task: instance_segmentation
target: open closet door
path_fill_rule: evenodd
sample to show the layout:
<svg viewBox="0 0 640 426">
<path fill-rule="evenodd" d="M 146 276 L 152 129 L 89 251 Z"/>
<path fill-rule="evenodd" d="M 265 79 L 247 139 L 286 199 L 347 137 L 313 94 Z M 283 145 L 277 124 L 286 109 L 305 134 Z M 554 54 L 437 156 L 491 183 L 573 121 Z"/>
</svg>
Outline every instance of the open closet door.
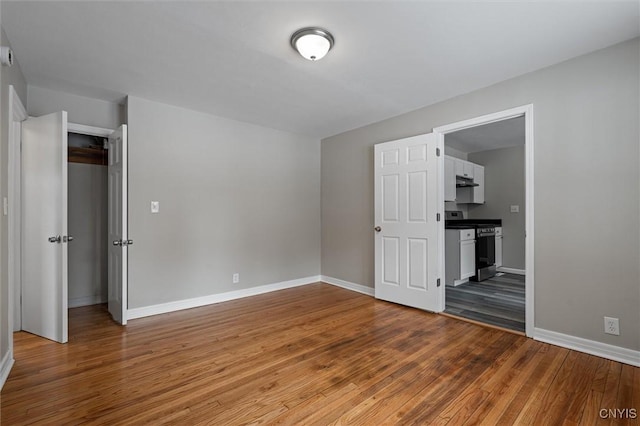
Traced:
<svg viewBox="0 0 640 426">
<path fill-rule="evenodd" d="M 127 322 L 127 290 L 128 264 L 127 259 L 128 247 L 133 241 L 128 239 L 127 218 L 127 125 L 122 125 L 109 136 L 108 145 L 108 229 L 109 237 L 108 241 L 110 245 L 108 253 L 108 310 L 115 321 L 124 326 Z"/>
<path fill-rule="evenodd" d="M 22 228 L 23 232 L 22 249 L 22 330 L 62 343 L 68 341 L 68 268 L 67 201 L 67 115 L 65 111 L 34 118 L 29 118 L 22 122 Z"/>
<path fill-rule="evenodd" d="M 434 133 L 374 145 L 375 248 L 375 297 L 380 299 L 435 312 L 442 311 L 442 289 L 440 285 L 439 248 L 441 233 L 438 221 L 439 207 L 443 202 L 439 195 L 440 171 L 443 165 L 443 157 L 438 155 L 444 148 Z"/>
</svg>

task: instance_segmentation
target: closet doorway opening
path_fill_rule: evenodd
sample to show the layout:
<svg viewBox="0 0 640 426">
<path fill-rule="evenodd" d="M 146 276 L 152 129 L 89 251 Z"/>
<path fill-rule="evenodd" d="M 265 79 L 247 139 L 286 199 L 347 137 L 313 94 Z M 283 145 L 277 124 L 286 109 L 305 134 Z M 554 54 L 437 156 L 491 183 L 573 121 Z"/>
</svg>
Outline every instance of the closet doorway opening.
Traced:
<svg viewBox="0 0 640 426">
<path fill-rule="evenodd" d="M 108 142 L 106 137 L 73 132 L 69 131 L 68 136 L 68 225 L 69 233 L 74 239 L 68 247 L 68 307 L 72 308 L 107 303 L 108 299 L 108 162 L 107 150 Z"/>
<path fill-rule="evenodd" d="M 10 292 L 15 295 L 15 312 L 14 331 L 24 331 L 62 343 L 67 342 L 69 308 L 106 303 L 105 320 L 110 316 L 116 322 L 125 326 L 127 303 L 127 247 L 133 242 L 127 238 L 127 129 L 125 124 L 114 130 L 68 123 L 66 111 L 35 117 L 29 117 L 20 122 L 21 138 L 14 138 L 13 143 L 21 143 L 21 153 L 15 164 L 20 164 L 21 183 L 13 186 L 22 199 L 16 216 L 21 218 L 21 246 L 15 262 L 21 272 L 20 278 L 10 283 Z"/>
</svg>

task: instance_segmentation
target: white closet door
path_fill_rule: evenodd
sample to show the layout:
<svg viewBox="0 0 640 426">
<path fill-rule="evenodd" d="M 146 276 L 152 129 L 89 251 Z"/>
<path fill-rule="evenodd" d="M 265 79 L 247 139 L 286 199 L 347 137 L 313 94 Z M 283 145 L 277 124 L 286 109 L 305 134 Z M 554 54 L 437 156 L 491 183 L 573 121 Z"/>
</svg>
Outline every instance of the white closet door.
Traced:
<svg viewBox="0 0 640 426">
<path fill-rule="evenodd" d="M 22 123 L 22 227 L 23 231 L 22 250 L 22 329 L 29 332 L 64 344 L 68 338 L 68 318 L 67 305 L 68 301 L 67 198 L 67 113 L 63 111 L 36 118 L 29 118 Z"/>
<path fill-rule="evenodd" d="M 109 236 L 108 241 L 109 246 L 108 253 L 108 310 L 115 321 L 123 325 L 127 324 L 128 268 L 128 248 L 131 242 L 128 238 L 127 203 L 128 196 L 127 191 L 127 126 L 123 125 L 109 136 L 108 145 L 108 154 L 109 158 L 108 169 L 108 232 Z"/>
</svg>

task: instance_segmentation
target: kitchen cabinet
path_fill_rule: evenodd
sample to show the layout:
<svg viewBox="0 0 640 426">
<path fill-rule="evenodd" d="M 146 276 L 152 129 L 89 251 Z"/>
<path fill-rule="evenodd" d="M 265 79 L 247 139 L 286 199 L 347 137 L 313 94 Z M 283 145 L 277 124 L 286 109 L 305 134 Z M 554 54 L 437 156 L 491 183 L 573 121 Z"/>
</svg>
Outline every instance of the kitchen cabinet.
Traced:
<svg viewBox="0 0 640 426">
<path fill-rule="evenodd" d="M 474 182 L 479 186 L 473 187 L 472 194 L 472 198 L 471 203 L 476 204 L 484 204 L 485 200 L 484 195 L 484 167 L 480 165 L 474 164 Z"/>
<path fill-rule="evenodd" d="M 445 174 L 444 178 L 445 182 L 445 196 L 444 194 L 445 201 L 456 201 L 456 180 L 455 159 L 452 157 L 446 156 L 444 157 L 445 169 Z"/>
<path fill-rule="evenodd" d="M 503 244 L 502 246 L 503 241 L 502 228 L 497 226 L 495 229 L 495 264 L 496 268 L 501 267 L 503 263 L 502 264 L 503 250 L 502 252 Z"/>
<path fill-rule="evenodd" d="M 484 166 L 453 157 L 445 155 L 444 160 L 445 165 L 444 182 L 445 192 L 444 201 L 454 201 L 460 204 L 485 204 L 484 189 Z M 463 177 L 467 179 L 471 179 L 477 186 L 471 187 L 456 187 L 456 177 Z"/>
<path fill-rule="evenodd" d="M 475 229 L 446 229 L 445 236 L 445 284 L 451 286 L 456 286 L 469 281 L 469 278 L 475 275 Z"/>
<path fill-rule="evenodd" d="M 455 172 L 456 176 L 460 176 L 469 179 L 474 179 L 474 164 L 470 162 L 460 159 L 455 158 L 455 162 L 456 170 Z"/>
<path fill-rule="evenodd" d="M 473 182 L 479 186 L 469 187 L 457 188 L 456 197 L 456 202 L 459 204 L 485 204 L 484 189 L 484 168 L 483 166 L 472 163 L 474 167 L 474 177 Z"/>
</svg>

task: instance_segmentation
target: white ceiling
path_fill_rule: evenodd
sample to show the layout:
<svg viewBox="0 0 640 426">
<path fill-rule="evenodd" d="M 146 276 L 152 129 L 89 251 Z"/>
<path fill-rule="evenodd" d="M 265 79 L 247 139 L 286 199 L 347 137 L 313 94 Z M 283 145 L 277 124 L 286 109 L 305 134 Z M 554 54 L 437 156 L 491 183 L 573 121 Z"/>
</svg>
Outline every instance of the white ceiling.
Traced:
<svg viewBox="0 0 640 426">
<path fill-rule="evenodd" d="M 471 153 L 489 150 L 516 146 L 525 145 L 525 123 L 524 116 L 522 116 L 462 130 L 445 135 L 445 142 L 446 146 L 453 148 L 464 153 Z"/>
<path fill-rule="evenodd" d="M 640 14 L 638 1 L 513 1 L 503 2 L 461 1 L 335 1 L 313 2 L 242 1 L 214 2 L 169 1 L 157 2 L 14 2 L 2 0 L 2 23 L 28 84 L 118 102 L 127 94 L 185 107 L 251 123 L 317 137 L 325 137 L 400 114 L 638 36 Z M 289 46 L 289 37 L 296 29 L 312 25 L 323 26 L 335 35 L 335 46 L 323 60 L 314 63 L 303 59 Z"/>
</svg>

